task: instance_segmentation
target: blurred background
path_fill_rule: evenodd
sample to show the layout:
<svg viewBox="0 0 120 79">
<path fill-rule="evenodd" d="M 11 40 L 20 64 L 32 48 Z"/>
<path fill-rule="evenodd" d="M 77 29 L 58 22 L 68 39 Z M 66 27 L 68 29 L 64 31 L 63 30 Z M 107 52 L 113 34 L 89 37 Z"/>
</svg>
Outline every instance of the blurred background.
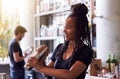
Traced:
<svg viewBox="0 0 120 79">
<path fill-rule="evenodd" d="M 65 20 L 65 19 L 69 14 L 70 6 L 73 4 L 79 3 L 79 2 L 83 3 L 87 6 L 89 10 L 88 15 L 89 25 L 90 31 L 91 29 L 92 44 L 94 51 L 94 55 L 93 57 L 98 61 L 100 61 L 100 64 L 98 63 L 101 67 L 99 71 L 101 71 L 107 67 L 106 63 L 109 63 L 106 61 L 110 58 L 112 62 L 113 56 L 117 62 L 118 66 L 120 61 L 120 25 L 120 8 L 119 3 L 120 5 L 120 0 L 70 0 L 0 0 L 0 73 L 5 73 L 9 74 L 9 70 L 8 47 L 8 43 L 13 36 L 13 32 L 14 28 L 18 25 L 21 25 L 25 27 L 28 31 L 23 39 L 20 43 L 21 47 L 23 51 L 27 49 L 32 46 L 33 46 L 34 49 L 38 47 L 43 44 L 48 46 L 49 48 L 49 55 L 47 58 L 46 63 L 49 62 L 51 54 L 57 45 L 64 42 L 63 28 Z M 27 76 L 29 75 L 31 77 L 25 77 L 30 79 L 33 78 L 28 73 L 30 72 L 26 70 Z M 44 77 L 39 77 L 35 76 L 37 77 L 32 79 L 44 79 L 42 78 Z M 95 76 L 99 73 L 97 72 L 91 75 Z M 41 76 L 41 75 L 36 72 L 36 74 Z M 90 72 L 90 71 L 91 70 L 87 71 Z"/>
</svg>

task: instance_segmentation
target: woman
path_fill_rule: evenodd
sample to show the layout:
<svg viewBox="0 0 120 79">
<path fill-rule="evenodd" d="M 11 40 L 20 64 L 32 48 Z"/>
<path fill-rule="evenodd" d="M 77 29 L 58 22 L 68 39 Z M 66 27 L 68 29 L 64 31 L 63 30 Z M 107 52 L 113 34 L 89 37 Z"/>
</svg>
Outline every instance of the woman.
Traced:
<svg viewBox="0 0 120 79">
<path fill-rule="evenodd" d="M 65 22 L 64 32 L 66 40 L 65 39 L 65 43 L 61 44 L 58 45 L 53 54 L 51 58 L 51 59 L 50 63 L 46 66 L 42 64 L 38 63 L 41 62 L 36 59 L 37 58 L 31 57 L 28 61 L 29 65 L 33 67 L 39 72 L 44 73 L 46 75 L 55 77 L 53 78 L 56 79 L 84 79 L 85 77 L 86 71 L 88 67 L 91 62 L 92 58 L 92 53 L 93 53 L 91 45 L 90 36 L 90 32 L 89 30 L 87 16 L 88 10 L 86 6 L 83 4 L 79 3 L 71 6 L 71 13 L 67 18 Z M 38 49 L 42 49 L 46 47 L 45 46 L 43 46 Z"/>
</svg>

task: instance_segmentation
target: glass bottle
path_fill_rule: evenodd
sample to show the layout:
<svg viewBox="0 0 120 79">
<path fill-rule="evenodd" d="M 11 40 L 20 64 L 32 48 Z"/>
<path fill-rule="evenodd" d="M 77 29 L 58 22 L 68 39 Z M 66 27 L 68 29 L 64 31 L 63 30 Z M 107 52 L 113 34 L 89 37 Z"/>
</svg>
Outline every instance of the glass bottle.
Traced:
<svg viewBox="0 0 120 79">
<path fill-rule="evenodd" d="M 114 74 L 115 70 L 115 66 L 117 65 L 117 61 L 115 55 L 112 55 L 111 66 L 111 72 L 113 72 Z"/>
<path fill-rule="evenodd" d="M 110 65 L 111 61 L 111 55 L 109 54 L 106 61 L 106 67 L 108 70 L 108 72 L 111 72 L 111 63 Z"/>
</svg>

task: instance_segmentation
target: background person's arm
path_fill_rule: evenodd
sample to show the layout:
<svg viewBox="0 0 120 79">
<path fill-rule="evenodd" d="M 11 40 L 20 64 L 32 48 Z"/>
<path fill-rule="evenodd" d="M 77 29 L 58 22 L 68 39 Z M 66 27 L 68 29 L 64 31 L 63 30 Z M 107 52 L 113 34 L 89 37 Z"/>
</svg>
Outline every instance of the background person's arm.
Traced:
<svg viewBox="0 0 120 79">
<path fill-rule="evenodd" d="M 19 62 L 23 60 L 24 60 L 24 56 L 22 57 L 19 56 L 19 52 L 15 52 L 13 53 L 13 57 L 15 61 L 15 62 Z"/>
</svg>

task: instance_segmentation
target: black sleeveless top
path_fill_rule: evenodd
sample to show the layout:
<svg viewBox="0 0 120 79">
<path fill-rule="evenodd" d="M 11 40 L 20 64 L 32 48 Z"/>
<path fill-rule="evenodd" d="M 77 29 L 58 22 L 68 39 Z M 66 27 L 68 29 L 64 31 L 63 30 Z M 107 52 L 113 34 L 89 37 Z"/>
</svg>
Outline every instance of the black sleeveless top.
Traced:
<svg viewBox="0 0 120 79">
<path fill-rule="evenodd" d="M 63 46 L 63 44 L 59 44 L 56 48 L 55 51 L 54 51 L 52 56 L 51 59 L 54 63 L 54 68 L 57 69 L 65 69 L 69 70 L 73 64 L 77 61 L 79 61 L 85 64 L 87 67 L 84 71 L 85 72 L 83 72 L 76 78 L 74 79 L 85 79 L 86 71 L 88 67 L 91 62 L 93 54 L 93 50 L 86 45 L 87 46 L 81 47 L 83 48 L 79 51 L 77 51 L 77 55 L 75 55 L 74 59 L 73 57 L 74 61 L 70 66 L 69 64 L 71 60 L 72 56 L 71 55 L 68 59 L 64 60 L 62 58 L 63 53 L 61 49 Z M 53 77 L 53 79 L 58 79 L 54 77 Z"/>
</svg>

